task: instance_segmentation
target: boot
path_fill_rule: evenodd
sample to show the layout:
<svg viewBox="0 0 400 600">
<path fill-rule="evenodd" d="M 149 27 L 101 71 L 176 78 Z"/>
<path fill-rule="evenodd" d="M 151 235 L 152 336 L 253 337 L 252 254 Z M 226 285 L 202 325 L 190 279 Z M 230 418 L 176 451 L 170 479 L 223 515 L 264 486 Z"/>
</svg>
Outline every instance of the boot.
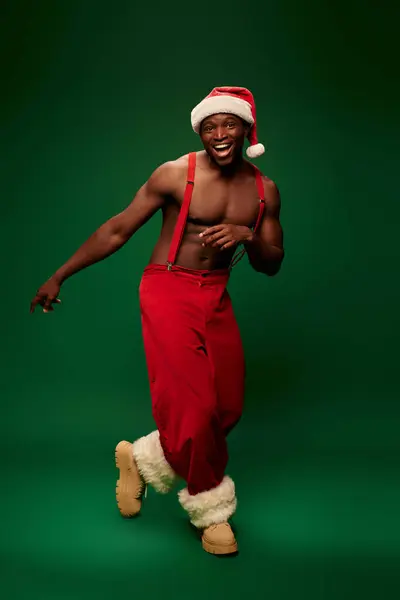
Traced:
<svg viewBox="0 0 400 600">
<path fill-rule="evenodd" d="M 230 477 L 225 476 L 222 482 L 216 487 L 210 490 L 191 496 L 186 488 L 180 491 L 178 495 L 180 503 L 183 508 L 188 514 L 192 525 L 202 532 L 202 545 L 204 550 L 212 554 L 219 555 L 225 555 L 235 553 L 239 550 L 236 540 L 228 521 L 234 513 L 236 509 L 237 503 L 234 483 Z"/>
<path fill-rule="evenodd" d="M 119 510 L 122 516 L 127 517 L 132 517 L 136 515 L 140 512 L 142 503 L 142 498 L 146 488 L 145 482 L 140 474 L 135 460 L 133 454 L 133 444 L 127 441 L 121 441 L 117 446 L 115 452 L 115 458 L 116 466 L 120 473 L 116 488 L 116 497 Z"/>
<path fill-rule="evenodd" d="M 120 441 L 115 450 L 116 465 L 120 472 L 116 490 L 117 503 L 121 514 L 126 517 L 133 517 L 141 511 L 142 499 L 148 485 L 152 486 L 157 492 L 165 494 L 170 491 L 176 481 L 177 477 L 165 459 L 159 439 L 159 433 L 157 430 L 139 439 L 132 443 L 125 441 Z"/>
<path fill-rule="evenodd" d="M 238 552 L 238 546 L 234 534 L 228 522 L 210 526 L 203 531 L 202 538 L 202 546 L 205 551 L 211 554 L 222 555 L 232 554 Z"/>
</svg>

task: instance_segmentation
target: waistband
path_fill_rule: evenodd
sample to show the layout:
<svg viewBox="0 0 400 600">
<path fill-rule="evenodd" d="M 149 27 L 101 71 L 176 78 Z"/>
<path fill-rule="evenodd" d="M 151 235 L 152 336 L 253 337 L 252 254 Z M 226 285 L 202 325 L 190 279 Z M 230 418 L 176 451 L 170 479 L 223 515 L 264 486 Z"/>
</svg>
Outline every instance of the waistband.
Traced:
<svg viewBox="0 0 400 600">
<path fill-rule="evenodd" d="M 191 269 L 177 265 L 173 265 L 168 269 L 167 265 L 151 263 L 145 267 L 143 272 L 144 274 L 159 273 L 176 274 L 184 276 L 190 279 L 202 280 L 211 283 L 224 283 L 230 278 L 230 270 L 228 269 L 203 270 Z"/>
</svg>

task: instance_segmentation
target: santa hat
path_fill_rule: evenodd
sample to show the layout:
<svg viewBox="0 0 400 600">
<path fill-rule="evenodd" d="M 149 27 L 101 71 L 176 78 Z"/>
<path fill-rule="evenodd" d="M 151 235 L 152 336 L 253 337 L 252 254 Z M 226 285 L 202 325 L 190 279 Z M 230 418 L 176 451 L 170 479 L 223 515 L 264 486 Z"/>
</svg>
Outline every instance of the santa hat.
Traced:
<svg viewBox="0 0 400 600">
<path fill-rule="evenodd" d="M 261 156 L 265 151 L 264 145 L 258 142 L 256 124 L 256 111 L 254 99 L 252 94 L 248 89 L 241 87 L 217 87 L 212 90 L 209 95 L 200 102 L 191 112 L 191 122 L 193 130 L 199 134 L 201 124 L 204 119 L 214 114 L 221 113 L 228 113 L 239 117 L 244 121 L 251 126 L 249 132 L 248 137 L 250 145 L 246 151 L 247 157 L 254 158 Z"/>
</svg>

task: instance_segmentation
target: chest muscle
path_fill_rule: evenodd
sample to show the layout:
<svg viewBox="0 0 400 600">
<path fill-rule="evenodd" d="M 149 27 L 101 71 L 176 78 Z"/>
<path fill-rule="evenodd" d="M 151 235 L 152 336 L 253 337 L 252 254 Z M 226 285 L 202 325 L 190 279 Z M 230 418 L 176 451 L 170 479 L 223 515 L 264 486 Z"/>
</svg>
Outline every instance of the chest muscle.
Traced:
<svg viewBox="0 0 400 600">
<path fill-rule="evenodd" d="M 233 181 L 228 183 L 224 181 L 212 181 L 199 177 L 195 184 L 189 211 L 189 221 L 197 224 L 212 225 L 227 222 L 239 225 L 251 226 L 256 218 L 258 213 L 259 203 L 255 182 L 253 178 L 247 178 L 243 181 Z"/>
</svg>

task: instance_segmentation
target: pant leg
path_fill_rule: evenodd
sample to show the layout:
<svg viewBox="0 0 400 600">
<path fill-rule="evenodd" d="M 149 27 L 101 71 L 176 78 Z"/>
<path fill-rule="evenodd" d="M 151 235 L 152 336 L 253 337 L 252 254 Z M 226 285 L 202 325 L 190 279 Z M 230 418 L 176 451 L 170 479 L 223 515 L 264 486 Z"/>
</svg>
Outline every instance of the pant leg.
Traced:
<svg viewBox="0 0 400 600">
<path fill-rule="evenodd" d="M 206 341 L 206 316 L 205 290 L 189 277 L 172 272 L 149 273 L 143 277 L 140 288 L 140 299 L 144 345 L 149 374 L 153 413 L 165 458 L 175 473 L 186 481 L 189 494 L 194 495 L 217 487 L 223 480 L 228 458 L 225 436 L 218 407 L 211 360 L 208 355 Z"/>
<path fill-rule="evenodd" d="M 214 383 L 217 395 L 217 404 L 221 425 L 226 436 L 235 427 L 242 415 L 245 389 L 245 359 L 239 327 L 236 320 L 228 291 L 225 289 L 221 297 L 216 296 L 215 300 L 219 304 L 212 308 L 206 327 L 207 350 L 213 366 Z"/>
</svg>

